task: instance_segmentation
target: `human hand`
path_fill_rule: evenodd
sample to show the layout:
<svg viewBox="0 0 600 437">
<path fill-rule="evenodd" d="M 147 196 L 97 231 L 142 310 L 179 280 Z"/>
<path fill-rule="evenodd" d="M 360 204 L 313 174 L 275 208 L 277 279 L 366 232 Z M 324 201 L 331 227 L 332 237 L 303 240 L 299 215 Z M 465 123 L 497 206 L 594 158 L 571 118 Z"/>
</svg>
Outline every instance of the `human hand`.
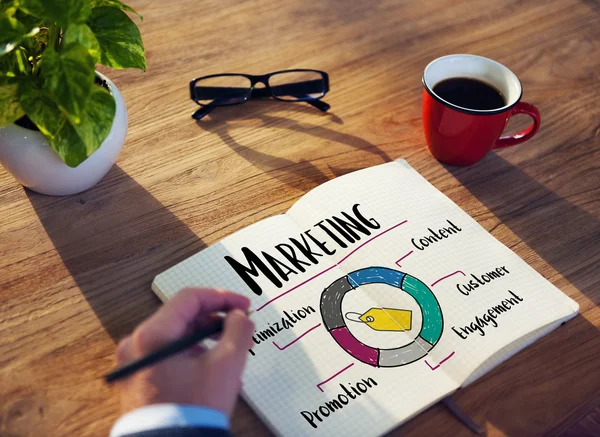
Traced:
<svg viewBox="0 0 600 437">
<path fill-rule="evenodd" d="M 144 356 L 208 324 L 218 311 L 228 312 L 224 322 L 224 328 L 217 345 L 209 350 L 201 346 L 195 346 L 148 368 L 141 370 L 117 384 L 120 394 L 122 414 L 143 406 L 161 403 L 172 403 L 203 406 L 216 409 L 230 416 L 234 408 L 237 396 L 241 387 L 241 378 L 248 352 L 251 347 L 254 323 L 245 315 L 250 303 L 246 297 L 230 292 L 207 289 L 184 289 L 164 305 L 153 315 L 137 327 L 132 334 L 120 341 L 116 350 L 117 361 L 120 366 Z"/>
</svg>

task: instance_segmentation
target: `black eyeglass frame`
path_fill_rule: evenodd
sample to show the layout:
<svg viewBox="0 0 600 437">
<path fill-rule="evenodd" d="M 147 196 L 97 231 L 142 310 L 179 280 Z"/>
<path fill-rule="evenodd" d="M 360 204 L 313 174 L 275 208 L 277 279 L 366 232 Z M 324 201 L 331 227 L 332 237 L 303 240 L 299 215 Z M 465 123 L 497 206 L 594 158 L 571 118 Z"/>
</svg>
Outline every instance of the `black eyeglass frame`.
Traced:
<svg viewBox="0 0 600 437">
<path fill-rule="evenodd" d="M 327 103 L 320 101 L 329 91 L 329 76 L 325 71 L 310 69 L 289 69 L 287 70 L 281 70 L 262 75 L 253 75 L 238 73 L 230 73 L 216 74 L 195 78 L 190 81 L 190 98 L 206 111 L 199 110 L 192 116 L 198 120 L 208 114 L 213 108 L 237 105 L 242 104 L 253 98 L 258 98 L 271 97 L 279 101 L 290 102 L 305 102 L 314 106 L 324 112 L 331 108 Z M 245 77 L 250 81 L 250 86 L 248 92 L 241 100 L 229 103 L 217 103 L 213 102 L 205 104 L 199 102 L 195 92 L 197 82 L 216 77 L 228 77 L 226 76 Z M 324 83 L 324 87 L 323 94 L 317 97 L 306 96 L 292 100 L 279 97 L 273 93 L 269 80 L 273 76 L 284 73 L 292 73 L 295 72 L 311 72 L 320 74 Z M 256 84 L 261 83 L 266 87 L 264 88 L 255 89 Z"/>
</svg>

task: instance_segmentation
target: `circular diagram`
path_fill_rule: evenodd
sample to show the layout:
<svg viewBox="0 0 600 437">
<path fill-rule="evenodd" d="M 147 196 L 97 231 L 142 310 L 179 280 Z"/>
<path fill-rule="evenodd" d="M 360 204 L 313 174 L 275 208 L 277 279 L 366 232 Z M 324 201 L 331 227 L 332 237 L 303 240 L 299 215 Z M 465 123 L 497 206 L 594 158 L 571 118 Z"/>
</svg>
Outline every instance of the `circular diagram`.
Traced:
<svg viewBox="0 0 600 437">
<path fill-rule="evenodd" d="M 402 272 L 384 267 L 369 267 L 358 270 L 338 279 L 328 286 L 322 293 L 320 307 L 323 324 L 338 344 L 349 354 L 359 360 L 375 367 L 396 367 L 406 365 L 423 358 L 437 343 L 441 337 L 443 330 L 443 319 L 441 309 L 435 296 L 427 286 L 420 280 Z M 417 303 L 420 308 L 423 320 L 420 332 L 412 342 L 397 348 L 384 349 L 372 347 L 364 344 L 355 337 L 348 328 L 342 312 L 342 301 L 347 293 L 367 284 L 386 284 L 410 295 Z"/>
</svg>

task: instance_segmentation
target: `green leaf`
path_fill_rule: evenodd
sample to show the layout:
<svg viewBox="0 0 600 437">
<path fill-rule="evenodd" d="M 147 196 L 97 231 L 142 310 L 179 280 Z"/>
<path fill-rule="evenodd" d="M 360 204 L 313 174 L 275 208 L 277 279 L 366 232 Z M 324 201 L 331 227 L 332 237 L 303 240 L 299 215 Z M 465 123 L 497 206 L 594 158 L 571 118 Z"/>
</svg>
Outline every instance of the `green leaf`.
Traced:
<svg viewBox="0 0 600 437">
<path fill-rule="evenodd" d="M 18 89 L 18 97 L 24 110 L 27 115 L 37 126 L 50 142 L 52 141 L 67 120 L 66 116 L 60 110 L 55 103 L 42 88 L 42 86 L 37 78 L 30 78 L 32 79 L 21 82 Z"/>
<path fill-rule="evenodd" d="M 100 46 L 101 52 L 101 64 L 115 68 L 138 68 L 145 71 L 146 67 L 145 55 L 142 41 L 140 33 L 136 25 L 125 13 L 118 9 L 111 7 L 100 7 L 92 9 L 92 15 L 90 26 L 96 37 Z"/>
<path fill-rule="evenodd" d="M 78 135 L 85 140 L 87 155 L 88 157 L 97 150 L 109 133 L 113 123 L 116 111 L 116 104 L 114 98 L 105 88 L 95 85 L 93 89 L 84 111 L 81 123 L 75 129 Z"/>
<path fill-rule="evenodd" d="M 28 29 L 8 12 L 0 12 L 0 56 L 4 55 L 14 49 L 22 41 L 26 38 L 33 36 L 39 32 L 40 28 L 36 27 Z M 15 12 L 14 8 L 10 8 L 9 11 Z"/>
<path fill-rule="evenodd" d="M 91 0 L 91 5 L 92 9 L 98 7 L 104 7 L 102 6 L 112 7 L 131 12 L 137 15 L 143 22 L 143 16 L 137 12 L 132 8 L 118 0 Z"/>
<path fill-rule="evenodd" d="M 16 0 L 0 0 L 0 13 L 6 13 L 10 16 L 14 16 L 17 10 L 17 5 L 18 7 Z"/>
<path fill-rule="evenodd" d="M 48 23 L 42 19 L 28 14 L 23 11 L 23 10 L 18 9 L 15 14 L 14 17 L 18 20 L 27 28 L 32 29 L 36 27 L 42 28 L 43 27 L 47 27 Z"/>
<path fill-rule="evenodd" d="M 0 127 L 7 126 L 24 115 L 24 112 L 19 101 L 17 92 L 18 88 L 18 83 L 15 79 L 1 78 L 0 81 L 0 108 L 3 108 L 0 112 Z"/>
<path fill-rule="evenodd" d="M 98 149 L 110 131 L 114 118 L 116 107 L 114 99 L 110 93 L 105 89 L 99 86 L 95 86 L 86 105 L 85 110 L 82 115 L 81 122 L 76 126 L 67 122 L 58 133 L 53 141 L 50 145 L 59 155 L 68 166 L 75 167 L 78 165 Z"/>
<path fill-rule="evenodd" d="M 29 14 L 41 19 L 45 19 L 58 24 L 62 27 L 67 27 L 70 23 L 84 22 L 90 17 L 91 11 L 90 0 L 19 0 L 19 8 Z"/>
<path fill-rule="evenodd" d="M 27 52 L 22 48 L 20 47 L 0 57 L 0 77 L 15 77 L 28 75 L 31 71 L 31 66 L 27 58 Z"/>
<path fill-rule="evenodd" d="M 73 43 L 82 45 L 87 48 L 88 52 L 94 61 L 94 64 L 100 60 L 100 48 L 98 42 L 91 29 L 85 24 L 70 24 L 67 28 L 64 34 L 62 42 L 66 47 Z"/>
<path fill-rule="evenodd" d="M 61 110 L 77 125 L 80 120 L 82 109 L 85 105 L 94 82 L 95 70 L 95 64 L 87 48 L 80 44 L 74 43 L 66 46 L 59 52 L 49 49 L 44 52 L 40 69 L 45 88 Z"/>
<path fill-rule="evenodd" d="M 19 87 L 19 98 L 26 113 L 46 137 L 50 145 L 66 164 L 72 167 L 76 167 L 99 148 L 111 129 L 116 109 L 115 101 L 107 90 L 98 86 L 94 86 L 83 110 L 80 123 L 75 125 L 63 114 L 59 110 L 53 100 L 37 86 L 28 81 Z"/>
</svg>

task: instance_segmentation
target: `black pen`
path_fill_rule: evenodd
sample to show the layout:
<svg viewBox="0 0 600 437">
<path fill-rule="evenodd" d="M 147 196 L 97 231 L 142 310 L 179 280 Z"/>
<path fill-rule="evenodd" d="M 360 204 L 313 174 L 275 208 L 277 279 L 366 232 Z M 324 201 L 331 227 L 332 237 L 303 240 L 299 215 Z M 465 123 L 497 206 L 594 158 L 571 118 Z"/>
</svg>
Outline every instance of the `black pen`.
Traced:
<svg viewBox="0 0 600 437">
<path fill-rule="evenodd" d="M 141 369 L 149 366 L 183 351 L 207 338 L 213 336 L 222 332 L 224 323 L 222 318 L 214 322 L 210 325 L 198 331 L 176 340 L 142 358 L 127 364 L 107 374 L 104 378 L 106 383 L 111 383 L 115 381 L 126 377 Z"/>
</svg>

